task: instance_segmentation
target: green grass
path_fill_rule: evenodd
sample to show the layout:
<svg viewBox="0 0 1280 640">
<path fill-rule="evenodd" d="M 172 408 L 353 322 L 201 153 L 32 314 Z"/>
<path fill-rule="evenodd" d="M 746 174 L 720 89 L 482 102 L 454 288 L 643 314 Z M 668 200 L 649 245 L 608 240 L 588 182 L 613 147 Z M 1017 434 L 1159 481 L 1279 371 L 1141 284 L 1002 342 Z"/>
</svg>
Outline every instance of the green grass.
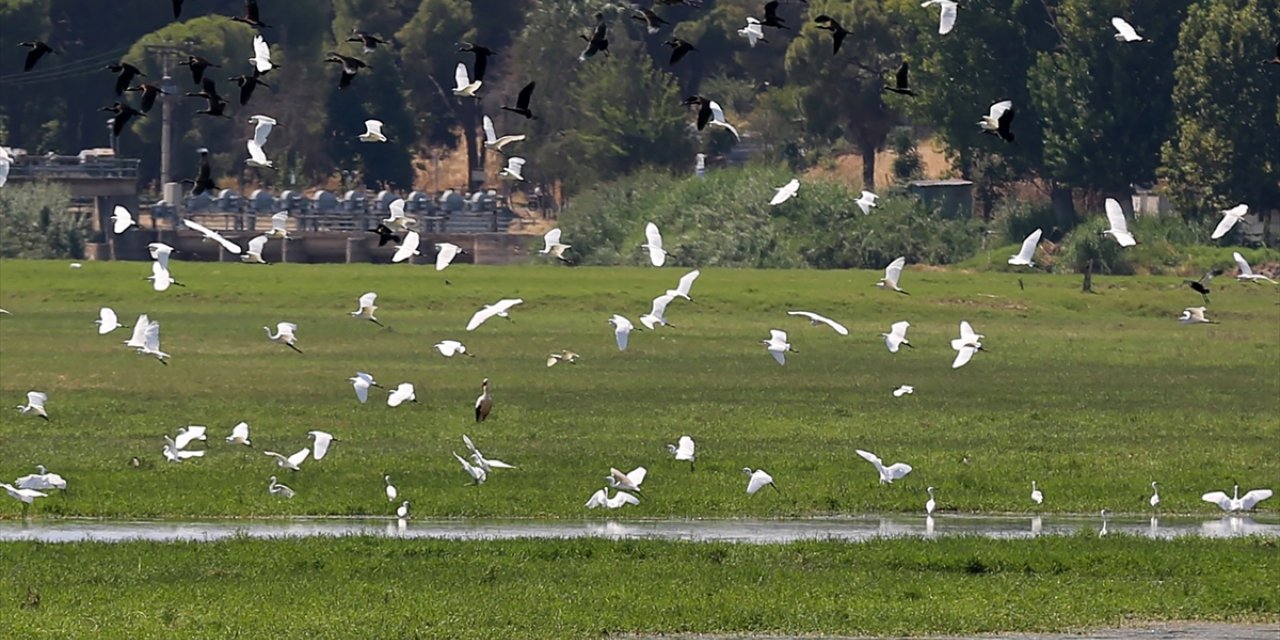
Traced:
<svg viewBox="0 0 1280 640">
<path fill-rule="evenodd" d="M 675 284 L 681 269 L 451 266 L 449 287 L 432 269 L 384 265 L 248 265 L 175 262 L 174 275 L 189 286 L 153 293 L 144 263 L 91 263 L 72 271 L 64 263 L 5 261 L 0 270 L 0 340 L 0 477 L 12 479 L 42 462 L 71 481 L 72 491 L 37 502 L 35 516 L 184 517 L 391 513 L 380 480 L 388 472 L 418 516 L 600 517 L 581 508 L 611 467 L 649 467 L 642 504 L 609 517 L 784 516 L 921 510 L 931 484 L 944 511 L 1028 512 L 1030 481 L 1038 480 L 1046 495 L 1045 512 L 1142 512 L 1151 480 L 1159 480 L 1167 513 L 1211 513 L 1198 497 L 1207 490 L 1274 486 L 1280 478 L 1280 350 L 1278 289 L 1218 280 L 1210 313 L 1221 325 L 1181 327 L 1173 317 L 1200 298 L 1171 277 L 1095 278 L 1096 296 L 1079 293 L 1079 276 L 1022 275 L 1024 292 L 1011 274 L 909 270 L 902 282 L 910 297 L 878 291 L 874 272 L 705 270 L 693 291 L 698 304 L 674 304 L 668 316 L 677 327 L 633 334 L 630 350 L 619 354 L 604 319 L 617 311 L 637 320 L 652 296 Z M 160 322 L 169 367 L 124 349 L 125 331 L 98 337 L 92 324 L 100 304 L 114 307 L 128 324 L 142 311 Z M 472 488 L 450 455 L 466 432 L 490 455 L 522 466 Z M 376 390 L 369 405 L 359 406 L 345 377 L 369 370 L 384 384 L 414 381 L 420 405 L 390 410 Z M 189 423 L 211 427 L 208 457 L 178 465 L 163 462 L 161 436 Z M 261 451 L 295 452 L 313 428 L 340 437 L 327 459 L 284 474 Z M 986 335 L 987 351 L 956 372 L 948 342 L 964 318 Z M 892 486 L 878 486 L 872 468 L 853 453 L 856 447 L 914 465 L 916 472 Z M 461 329 L 479 306 L 511 295 L 525 298 L 510 324 L 497 319 L 469 334 Z M 798 352 L 779 368 L 757 343 L 773 328 L 787 329 Z M 267 341 L 260 327 L 283 320 L 298 322 L 302 356 Z M 697 439 L 700 459 L 695 473 L 669 460 L 664 447 L 683 433 Z M 846 339 L 785 315 L 790 308 L 824 312 L 849 325 Z M 910 320 L 913 349 L 889 355 L 877 335 L 896 320 Z M 381 318 L 393 331 L 347 317 L 358 295 L 378 291 Z M 49 392 L 50 424 L 13 411 L 29 388 Z M 747 497 L 743 466 L 766 468 L 784 490 Z M 487 375 L 497 403 L 490 421 L 474 425 L 471 404 Z M 444 337 L 463 340 L 478 357 L 444 360 L 430 346 Z M 251 423 L 254 450 L 220 440 L 241 419 Z M 583 354 L 577 366 L 544 367 L 545 354 L 564 348 Z M 265 490 L 272 473 L 299 492 L 293 501 L 274 500 Z M 889 392 L 902 383 L 916 386 L 916 395 L 896 400 Z M 0 500 L 0 517 L 18 517 L 21 504 Z M 1274 514 L 1280 499 L 1261 506 Z"/>
<path fill-rule="evenodd" d="M 40 544 L 23 542 L 0 545 L 0 604 L 7 636 L 31 639 L 73 637 L 118 638 L 229 637 L 314 638 L 595 638 L 630 633 L 827 633 L 883 635 L 1065 630 L 1126 624 L 1136 620 L 1202 620 L 1270 622 L 1280 619 L 1280 557 L 1274 542 L 1257 539 L 1156 541 L 1118 536 L 1101 539 L 1089 534 L 1013 541 L 953 538 L 932 541 L 881 540 L 860 544 L 821 542 L 768 545 L 603 540 L 466 542 L 356 538 L 261 541 L 244 539 L 207 543 Z M 40 606 L 19 608 L 38 592 Z"/>
</svg>

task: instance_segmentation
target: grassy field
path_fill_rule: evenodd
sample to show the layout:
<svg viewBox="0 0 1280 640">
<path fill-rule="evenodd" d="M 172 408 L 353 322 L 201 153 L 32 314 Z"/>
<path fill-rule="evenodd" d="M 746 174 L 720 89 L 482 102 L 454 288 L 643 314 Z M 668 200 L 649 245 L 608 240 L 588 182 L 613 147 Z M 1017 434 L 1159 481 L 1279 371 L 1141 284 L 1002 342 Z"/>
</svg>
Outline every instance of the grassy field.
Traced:
<svg viewBox="0 0 1280 640">
<path fill-rule="evenodd" d="M 596 540 L 475 542 L 393 541 L 363 538 L 193 543 L 54 544 L 18 543 L 0 545 L 0 603 L 9 637 L 171 638 L 176 637 L 374 638 L 594 638 L 637 632 L 906 634 L 1075 629 L 1150 620 L 1276 621 L 1280 613 L 1280 557 L 1274 542 L 1256 539 L 1156 541 L 1085 533 L 1077 536 L 1011 541 L 951 538 L 932 541 L 881 540 L 863 544 L 812 542 L 787 545 L 749 545 Z"/>
<path fill-rule="evenodd" d="M 603 517 L 581 506 L 612 467 L 649 467 L 641 504 L 610 517 L 784 516 L 921 510 L 932 484 L 943 512 L 1031 512 L 1030 483 L 1036 479 L 1046 494 L 1045 512 L 1143 512 L 1151 480 L 1160 481 L 1165 512 L 1208 514 L 1216 509 L 1198 499 L 1208 490 L 1276 486 L 1280 480 L 1280 289 L 1217 280 L 1209 315 L 1221 325 L 1181 326 L 1173 318 L 1200 299 L 1173 278 L 1095 278 L 1096 295 L 1081 294 L 1078 276 L 1020 275 L 960 273 L 911 268 L 901 280 L 910 297 L 876 290 L 874 272 L 703 270 L 691 304 L 674 304 L 667 315 L 677 327 L 633 334 L 630 349 L 619 354 L 606 318 L 617 311 L 637 321 L 652 297 L 675 284 L 683 269 L 454 266 L 447 271 L 451 286 L 430 268 L 399 265 L 249 265 L 174 262 L 173 275 L 188 286 L 153 293 L 144 263 L 91 263 L 72 271 L 63 262 L 5 262 L 0 270 L 0 346 L 0 477 L 9 480 L 43 463 L 70 480 L 71 491 L 37 502 L 33 516 L 175 517 L 391 514 L 381 477 L 389 473 L 417 516 Z M 98 337 L 92 322 L 100 305 L 112 306 L 128 324 L 142 311 L 161 323 L 163 348 L 174 356 L 167 368 L 120 345 L 128 331 Z M 489 455 L 522 467 L 494 473 L 483 487 L 471 487 L 452 456 L 465 432 Z M 161 436 L 189 423 L 210 426 L 207 457 L 177 465 L 163 461 Z M 416 383 L 419 405 L 389 409 L 379 391 L 362 407 L 345 379 L 361 369 L 385 384 Z M 325 429 L 340 438 L 326 459 L 286 473 L 260 452 L 302 449 L 309 429 Z M 960 371 L 950 369 L 958 321 L 972 321 L 989 350 Z M 516 295 L 526 300 L 508 323 L 497 319 L 468 334 L 462 327 L 480 305 Z M 912 464 L 916 471 L 892 486 L 881 486 L 855 447 Z M 772 327 L 789 331 L 797 353 L 781 368 L 758 345 Z M 261 327 L 286 320 L 298 323 L 302 356 L 266 340 Z M 664 447 L 684 433 L 698 440 L 696 472 L 670 461 Z M 914 348 L 889 355 L 878 335 L 897 320 L 909 320 Z M 773 474 L 783 491 L 746 496 L 742 466 L 761 467 Z M 793 308 L 835 316 L 852 330 L 847 338 L 784 315 Z M 365 291 L 377 291 L 384 329 L 346 315 Z M 29 388 L 48 392 L 49 423 L 15 412 Z M 487 376 L 497 403 L 489 422 L 474 424 L 471 406 Z M 442 359 L 431 346 L 445 337 L 462 340 L 477 357 Z M 252 424 L 253 449 L 221 442 L 241 419 Z M 577 366 L 544 367 L 546 354 L 564 348 L 583 354 Z M 298 492 L 290 502 L 268 496 L 266 478 L 274 473 Z M 0 517 L 19 517 L 21 504 L 5 498 Z M 915 395 L 894 399 L 892 388 L 914 384 Z M 1261 506 L 1274 514 L 1280 499 Z"/>
</svg>

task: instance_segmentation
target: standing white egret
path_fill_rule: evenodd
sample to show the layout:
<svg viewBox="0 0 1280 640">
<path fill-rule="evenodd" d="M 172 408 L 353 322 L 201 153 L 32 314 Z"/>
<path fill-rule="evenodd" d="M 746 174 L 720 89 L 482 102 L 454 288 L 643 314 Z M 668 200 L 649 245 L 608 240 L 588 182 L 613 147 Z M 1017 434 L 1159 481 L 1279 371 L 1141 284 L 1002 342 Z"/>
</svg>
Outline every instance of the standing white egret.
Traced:
<svg viewBox="0 0 1280 640">
<path fill-rule="evenodd" d="M 180 450 L 185 449 L 193 442 L 197 440 L 207 442 L 207 427 L 202 425 L 188 425 L 177 430 L 177 434 L 173 439 L 175 448 Z"/>
<path fill-rule="evenodd" d="M 1273 491 L 1269 489 L 1257 489 L 1249 491 L 1243 496 L 1239 496 L 1239 485 L 1235 484 L 1233 490 L 1233 495 L 1229 497 L 1226 493 L 1219 491 L 1203 494 L 1202 500 L 1216 505 L 1225 512 L 1231 512 L 1252 511 L 1257 504 L 1272 497 Z"/>
<path fill-rule="evenodd" d="M 1247 204 L 1242 203 L 1230 209 L 1220 211 L 1224 215 L 1211 235 L 1211 239 L 1219 239 L 1226 235 L 1248 212 L 1249 208 Z"/>
<path fill-rule="evenodd" d="M 799 180 L 794 178 L 785 185 L 777 189 L 769 204 L 771 206 L 775 206 L 783 203 L 790 199 L 796 195 L 800 186 Z"/>
<path fill-rule="evenodd" d="M 900 256 L 891 262 L 885 269 L 885 276 L 875 284 L 878 288 L 891 290 L 906 295 L 911 295 L 899 287 L 899 282 L 902 271 L 905 265 L 905 256 Z"/>
<path fill-rule="evenodd" d="M 125 206 L 115 205 L 111 218 L 113 225 L 113 232 L 118 235 L 123 233 L 130 228 L 138 226 L 129 210 Z"/>
<path fill-rule="evenodd" d="M 478 98 L 477 93 L 483 83 L 481 79 L 471 80 L 466 66 L 464 62 L 459 62 L 455 68 L 455 86 L 452 91 L 453 95 L 460 97 Z"/>
<path fill-rule="evenodd" d="M 510 144 L 527 139 L 525 134 L 498 136 L 493 122 L 489 116 L 485 115 L 482 120 L 483 128 L 485 136 L 484 146 L 488 149 L 501 152 L 504 147 Z"/>
<path fill-rule="evenodd" d="M 562 231 L 558 227 L 547 232 L 544 236 L 544 248 L 537 253 L 540 255 L 550 255 L 556 258 L 563 260 L 563 252 L 572 246 L 561 243 Z"/>
<path fill-rule="evenodd" d="M 785 354 L 789 352 L 794 353 L 799 353 L 795 350 L 789 344 L 786 332 L 780 330 L 770 329 L 770 339 L 761 341 L 761 344 L 766 347 L 767 352 L 781 365 L 785 365 Z"/>
<path fill-rule="evenodd" d="M 459 341 L 453 340 L 443 340 L 433 346 L 442 356 L 451 358 L 457 355 L 465 355 L 469 357 L 474 357 L 473 354 L 469 353 L 465 345 Z"/>
<path fill-rule="evenodd" d="M 220 234 L 199 223 L 188 219 L 184 219 L 180 222 L 186 227 L 196 231 L 207 239 L 212 240 L 220 245 L 229 252 L 237 255 L 241 253 L 242 249 L 234 243 L 228 240 Z"/>
<path fill-rule="evenodd" d="M 1018 253 L 1011 256 L 1008 260 L 1008 264 L 1018 266 L 1035 267 L 1033 260 L 1037 247 L 1042 235 L 1042 230 L 1038 228 L 1026 237 L 1023 242 Z"/>
<path fill-rule="evenodd" d="M 409 518 L 409 513 L 410 501 L 403 501 L 401 505 L 397 508 L 396 513 L 398 520 L 405 520 Z"/>
<path fill-rule="evenodd" d="M 663 249 L 663 239 L 657 226 L 651 222 L 647 222 L 645 228 L 646 243 L 639 246 L 648 250 L 651 264 L 656 267 L 664 266 L 668 252 Z"/>
<path fill-rule="evenodd" d="M 667 448 L 670 454 L 678 461 L 686 461 L 690 462 L 690 469 L 693 470 L 695 459 L 695 441 L 689 436 L 685 435 L 680 437 L 677 444 L 668 444 Z"/>
<path fill-rule="evenodd" d="M 619 351 L 625 351 L 628 345 L 629 335 L 635 328 L 631 321 L 621 315 L 615 314 L 606 321 L 613 326 L 616 341 Z"/>
<path fill-rule="evenodd" d="M 1033 502 L 1037 505 L 1043 504 L 1044 497 L 1042 491 L 1038 489 L 1036 481 L 1032 481 L 1031 485 L 1032 487 L 1030 497 Z"/>
<path fill-rule="evenodd" d="M 523 299 L 516 298 L 514 299 L 502 299 L 491 305 L 486 305 L 472 316 L 466 327 L 465 331 L 472 331 L 483 324 L 492 317 L 498 317 L 510 320 L 509 314 L 509 310 L 518 305 L 523 304 Z"/>
<path fill-rule="evenodd" d="M 296 335 L 297 325 L 289 322 L 278 322 L 275 334 L 273 334 L 270 328 L 265 326 L 263 328 L 267 335 L 270 341 L 286 345 L 293 350 L 301 354 L 303 352 L 296 345 L 297 339 Z"/>
<path fill-rule="evenodd" d="M 910 385 L 902 385 L 895 390 L 894 389 L 892 393 L 894 397 L 901 397 L 905 395 L 909 395 L 914 393 L 914 387 Z"/>
<path fill-rule="evenodd" d="M 364 319 L 368 320 L 381 327 L 385 326 L 374 316 L 377 309 L 376 301 L 377 295 L 375 292 L 367 292 L 359 297 L 357 310 L 349 313 L 352 317 Z"/>
<path fill-rule="evenodd" d="M 1143 41 L 1145 39 L 1137 33 L 1133 26 L 1129 24 L 1126 20 L 1120 17 L 1112 17 L 1111 23 L 1116 31 L 1114 36 L 1117 41 L 1126 43 L 1131 42 Z"/>
<path fill-rule="evenodd" d="M 878 205 L 879 196 L 871 191 L 862 190 L 859 198 L 854 201 L 854 204 L 857 205 L 864 215 L 869 215 L 870 210 Z"/>
<path fill-rule="evenodd" d="M 516 469 L 517 467 L 500 460 L 486 458 L 465 433 L 462 437 L 465 444 L 470 452 L 470 456 L 473 462 L 481 467 L 486 473 L 496 469 Z"/>
<path fill-rule="evenodd" d="M 945 35 L 949 33 L 953 30 L 957 17 L 958 3 L 953 0 L 928 0 L 920 5 L 925 8 L 936 4 L 940 9 L 938 34 Z"/>
<path fill-rule="evenodd" d="M 738 35 L 746 38 L 751 48 L 754 48 L 758 42 L 768 42 L 764 37 L 763 27 L 760 21 L 753 17 L 746 17 L 746 26 L 737 30 Z"/>
<path fill-rule="evenodd" d="M 750 477 L 746 490 L 749 495 L 753 495 L 765 486 L 769 486 L 780 492 L 775 482 L 773 477 L 762 469 L 753 470 L 748 467 L 743 467 L 742 472 Z"/>
<path fill-rule="evenodd" d="M 294 490 L 287 486 L 279 483 L 276 476 L 270 476 L 269 480 L 268 491 L 270 495 L 287 499 L 292 499 L 295 495 Z"/>
<path fill-rule="evenodd" d="M 387 137 L 381 132 L 384 125 L 382 121 L 374 119 L 365 120 L 366 132 L 358 136 L 358 139 L 363 142 L 373 142 L 384 143 L 388 141 Z"/>
<path fill-rule="evenodd" d="M 885 467 L 880 457 L 868 451 L 857 449 L 856 452 L 859 456 L 871 463 L 875 468 L 879 476 L 879 482 L 882 484 L 889 484 L 909 474 L 914 469 L 908 464 L 899 462 Z"/>
<path fill-rule="evenodd" d="M 639 505 L 640 501 L 637 497 L 624 491 L 617 491 L 613 497 L 609 497 L 608 492 L 608 487 L 595 491 L 584 506 L 591 509 L 602 507 L 610 509 L 616 509 L 626 505 Z"/>
<path fill-rule="evenodd" d="M 931 486 L 926 489 L 929 497 L 925 505 L 926 513 L 931 516 L 934 512 L 936 507 L 936 503 L 934 495 L 935 488 Z"/>
<path fill-rule="evenodd" d="M 1242 255 L 1238 252 L 1233 252 L 1233 258 L 1239 268 L 1239 274 L 1235 277 L 1241 281 L 1250 281 L 1256 284 L 1260 284 L 1262 280 L 1268 282 L 1275 284 L 1276 281 L 1262 274 L 1256 274 Z"/>
<path fill-rule="evenodd" d="M 1159 496 L 1157 482 L 1153 481 L 1150 485 L 1153 491 L 1151 496 L 1148 501 L 1151 507 L 1158 510 L 1161 501 Z"/>
<path fill-rule="evenodd" d="M 330 433 L 318 430 L 313 430 L 308 432 L 309 438 L 313 440 L 313 445 L 312 454 L 314 460 L 319 461 L 325 457 L 331 445 L 335 440 L 334 436 Z"/>
<path fill-rule="evenodd" d="M 499 171 L 499 180 L 511 180 L 519 182 L 526 181 L 522 173 L 526 162 L 526 158 L 513 156 L 507 159 L 507 165 Z"/>
<path fill-rule="evenodd" d="M 114 310 L 108 307 L 101 307 L 99 313 L 99 319 L 94 322 L 98 327 L 98 335 L 105 335 L 119 328 L 128 328 L 127 325 L 120 324 L 117 315 Z"/>
<path fill-rule="evenodd" d="M 39 391 L 29 391 L 27 394 L 27 403 L 16 407 L 22 415 L 33 415 L 48 421 L 50 420 L 45 408 L 45 404 L 47 400 L 47 394 Z"/>
<path fill-rule="evenodd" d="M 913 348 L 906 336 L 908 330 L 911 325 L 906 321 L 900 321 L 892 324 L 890 332 L 879 334 L 885 339 L 885 343 L 890 353 L 897 353 L 902 345 Z"/>
<path fill-rule="evenodd" d="M 262 168 L 274 168 L 272 163 L 265 154 L 264 147 L 273 128 L 277 123 L 273 118 L 263 115 L 254 115 L 248 121 L 255 125 L 253 136 L 246 141 L 246 148 L 249 156 L 246 165 Z"/>
<path fill-rule="evenodd" d="M 647 475 L 647 469 L 644 467 L 638 467 L 627 473 L 611 467 L 610 474 L 606 479 L 610 486 L 616 489 L 631 491 L 640 491 L 640 487 Z"/>
<path fill-rule="evenodd" d="M 984 350 L 981 341 L 985 336 L 976 333 L 967 321 L 960 321 L 960 338 L 951 340 L 951 347 L 958 352 L 951 368 L 956 369 L 966 365 L 976 353 Z"/>
<path fill-rule="evenodd" d="M 419 233 L 415 231 L 408 231 L 395 252 L 392 258 L 392 263 L 398 263 L 403 262 L 414 256 L 420 255 L 419 248 L 421 242 L 421 238 Z"/>
<path fill-rule="evenodd" d="M 252 447 L 249 434 L 249 427 L 248 423 L 242 421 L 234 426 L 231 435 L 225 438 L 226 443 L 239 444 Z"/>
<path fill-rule="evenodd" d="M 462 248 L 452 243 L 444 242 L 435 244 L 437 252 L 435 260 L 435 268 L 437 272 L 442 271 L 451 265 L 456 256 L 465 252 Z"/>
<path fill-rule="evenodd" d="M 387 396 L 387 405 L 392 408 L 397 407 L 407 401 L 416 403 L 416 396 L 414 384 L 406 382 L 401 384 Z"/>
<path fill-rule="evenodd" d="M 1108 535 L 1108 512 L 1105 508 L 1100 510 L 1100 515 L 1102 522 L 1102 524 L 1098 534 L 1100 537 Z"/>
<path fill-rule="evenodd" d="M 678 288 L 666 290 L 666 294 L 693 302 L 690 296 L 692 286 L 700 275 L 700 270 L 694 270 L 687 273 L 679 279 Z"/>
<path fill-rule="evenodd" d="M 271 221 L 273 226 L 265 235 L 270 238 L 277 238 L 283 240 L 289 239 L 287 228 L 289 212 L 285 210 L 272 215 Z"/>
<path fill-rule="evenodd" d="M 1207 307 L 1201 306 L 1199 307 L 1193 307 L 1185 308 L 1182 314 L 1179 316 L 1178 321 L 1183 324 L 1196 324 L 1200 323 L 1211 324 L 1217 324 L 1217 322 L 1206 318 Z"/>
<path fill-rule="evenodd" d="M 389 475 L 384 475 L 385 493 L 389 502 L 395 501 L 399 494 L 397 488 L 392 483 Z"/>
<path fill-rule="evenodd" d="M 482 393 L 475 399 L 474 408 L 475 421 L 478 423 L 486 420 L 492 409 L 494 403 L 493 398 L 489 391 L 489 380 L 487 377 L 482 380 Z"/>
<path fill-rule="evenodd" d="M 479 485 L 483 484 L 487 478 L 487 473 L 482 467 L 471 464 L 468 460 L 464 459 L 455 452 L 452 452 L 455 458 L 461 465 L 463 469 L 473 480 L 472 484 Z"/>
<path fill-rule="evenodd" d="M 651 309 L 648 313 L 640 316 L 640 322 L 648 329 L 655 330 L 657 326 L 668 326 L 675 327 L 665 320 L 665 313 L 668 305 L 674 300 L 675 296 L 668 294 L 664 294 L 653 299 Z"/>
<path fill-rule="evenodd" d="M 264 234 L 260 234 L 249 241 L 245 253 L 241 255 L 241 261 L 245 263 L 258 264 L 270 264 L 264 259 L 262 254 L 270 237 Z"/>
<path fill-rule="evenodd" d="M 268 451 L 264 451 L 264 455 L 274 457 L 281 468 L 287 469 L 293 471 L 300 471 L 300 466 L 308 457 L 312 453 L 308 447 L 303 449 L 287 457 L 279 453 Z"/>
<path fill-rule="evenodd" d="M 28 489 L 40 491 L 47 490 L 66 490 L 68 485 L 66 480 L 60 475 L 55 473 L 50 473 L 44 465 L 38 464 L 36 468 L 37 473 L 24 476 L 17 478 L 14 483 L 17 488 L 22 489 Z"/>
<path fill-rule="evenodd" d="M 825 316 L 815 313 L 807 311 L 788 311 L 788 315 L 804 317 L 810 319 L 810 326 L 820 326 L 825 325 L 830 327 L 838 334 L 842 336 L 846 336 L 850 333 L 845 326 Z"/>
<path fill-rule="evenodd" d="M 1122 247 L 1130 247 L 1138 243 L 1133 235 L 1128 231 L 1125 216 L 1120 204 L 1115 199 L 1109 198 L 1105 200 L 1105 207 L 1109 228 L 1100 234 L 1111 237 Z"/>
</svg>

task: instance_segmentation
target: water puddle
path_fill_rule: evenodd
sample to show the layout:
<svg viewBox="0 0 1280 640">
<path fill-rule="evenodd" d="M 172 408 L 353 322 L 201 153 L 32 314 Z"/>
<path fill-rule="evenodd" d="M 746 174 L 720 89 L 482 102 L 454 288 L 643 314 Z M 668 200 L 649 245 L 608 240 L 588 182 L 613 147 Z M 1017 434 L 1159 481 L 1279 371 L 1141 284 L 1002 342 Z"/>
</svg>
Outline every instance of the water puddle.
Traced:
<svg viewBox="0 0 1280 640">
<path fill-rule="evenodd" d="M 886 537 L 927 538 L 964 535 L 1001 539 L 1031 538 L 1040 535 L 1070 535 L 1086 529 L 1101 533 L 1101 521 L 1096 517 L 1064 516 L 1036 517 L 950 516 L 927 518 L 914 516 L 864 517 L 785 520 L 639 520 L 617 521 L 477 520 L 418 519 L 306 518 L 279 520 L 131 521 L 76 519 L 0 521 L 0 541 L 92 542 L 149 541 L 212 541 L 235 537 L 274 538 L 369 535 L 396 538 L 483 540 L 524 538 L 565 539 L 589 537 L 611 539 L 649 539 L 706 542 L 783 543 L 804 540 L 834 540 L 854 542 Z M 1207 521 L 1202 518 L 1109 519 L 1106 533 L 1119 533 L 1165 539 L 1186 536 L 1221 538 L 1254 535 L 1280 538 L 1280 517 L 1226 517 Z"/>
</svg>

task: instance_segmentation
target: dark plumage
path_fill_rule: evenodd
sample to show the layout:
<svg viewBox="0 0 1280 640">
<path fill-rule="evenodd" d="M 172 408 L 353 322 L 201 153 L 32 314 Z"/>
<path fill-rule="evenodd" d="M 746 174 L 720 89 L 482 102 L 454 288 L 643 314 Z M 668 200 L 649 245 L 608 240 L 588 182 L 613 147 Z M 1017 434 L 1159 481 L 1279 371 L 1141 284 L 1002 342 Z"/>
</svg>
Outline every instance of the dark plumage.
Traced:
<svg viewBox="0 0 1280 640">
<path fill-rule="evenodd" d="M 579 61 L 584 61 L 588 58 L 592 57 L 597 53 L 602 52 L 606 55 L 609 55 L 608 49 L 609 43 L 607 36 L 607 26 L 602 13 L 595 13 L 597 24 L 590 37 L 580 34 L 581 38 L 589 43 L 588 45 L 579 56 Z"/>
<path fill-rule="evenodd" d="M 145 73 L 141 72 L 138 68 L 126 62 L 122 61 L 106 65 L 104 68 L 118 74 L 115 86 L 115 92 L 117 96 L 123 95 L 123 92 L 128 89 L 135 77 L 147 77 Z"/>
<path fill-rule="evenodd" d="M 699 106 L 696 124 L 697 130 L 701 131 L 706 127 L 711 118 L 712 114 L 710 106 L 710 100 L 701 96 L 695 95 L 687 98 L 681 103 L 685 106 Z"/>
<path fill-rule="evenodd" d="M 240 87 L 239 96 L 239 104 L 243 106 L 248 103 L 256 87 L 260 85 L 270 87 L 267 83 L 261 81 L 257 75 L 249 76 L 241 75 L 228 78 L 229 81 L 234 81 Z"/>
<path fill-rule="evenodd" d="M 373 53 L 379 44 L 386 45 L 392 44 L 388 41 L 383 40 L 372 34 L 354 29 L 352 35 L 345 40 L 348 42 L 360 42 L 364 53 Z"/>
<path fill-rule="evenodd" d="M 175 19 L 180 18 L 184 0 L 172 0 L 173 11 Z"/>
<path fill-rule="evenodd" d="M 211 169 L 208 150 L 203 148 L 199 150 L 200 156 L 200 160 L 196 180 L 183 180 L 183 184 L 191 184 L 193 187 L 190 193 L 193 196 L 198 196 L 206 192 L 210 192 L 216 190 L 217 186 L 211 177 Z"/>
<path fill-rule="evenodd" d="M 128 87 L 125 91 L 136 92 L 142 92 L 141 106 L 141 110 L 145 113 L 149 112 L 153 107 L 158 96 L 161 95 L 169 95 L 158 87 L 144 83 L 140 85 Z"/>
<path fill-rule="evenodd" d="M 178 62 L 179 66 L 189 66 L 192 76 L 193 83 L 198 85 L 202 84 L 205 72 L 209 67 L 220 68 L 220 65 L 213 64 L 208 59 L 193 55 L 189 55 L 186 61 Z"/>
<path fill-rule="evenodd" d="M 698 49 L 688 42 L 676 37 L 673 37 L 662 43 L 666 46 L 672 48 L 672 52 L 669 65 L 673 66 L 681 60 L 685 55 L 691 51 L 697 51 Z"/>
<path fill-rule="evenodd" d="M 261 22 L 259 9 L 257 0 L 246 0 L 245 5 L 245 15 L 230 18 L 234 21 L 240 22 L 259 29 L 272 27 L 271 25 Z"/>
<path fill-rule="evenodd" d="M 772 0 L 764 5 L 765 18 L 761 22 L 761 27 L 771 27 L 783 30 L 789 30 L 789 27 L 785 26 L 785 20 L 777 16 L 778 0 Z"/>
<path fill-rule="evenodd" d="M 833 40 L 833 55 L 839 52 L 841 45 L 849 33 L 838 21 L 826 15 L 819 15 L 813 20 L 818 24 L 817 28 L 831 32 Z"/>
<path fill-rule="evenodd" d="M 1210 289 L 1208 285 L 1215 277 L 1222 274 L 1222 270 L 1212 270 L 1207 272 L 1198 280 L 1194 280 L 1184 279 L 1184 283 L 1190 288 L 1201 295 L 1204 303 L 1208 305 L 1210 301 L 1209 298 Z"/>
<path fill-rule="evenodd" d="M 379 224 L 377 228 L 368 230 L 371 233 L 377 233 L 379 237 L 378 247 L 386 245 L 389 241 L 393 241 L 397 243 L 401 243 L 401 237 L 393 232 L 391 229 L 383 224 Z"/>
<path fill-rule="evenodd" d="M 347 56 L 334 52 L 327 52 L 325 62 L 330 62 L 342 64 L 343 68 L 339 81 L 339 89 L 344 90 L 349 87 L 353 79 L 361 69 L 371 68 L 362 60 L 352 57 Z"/>
<path fill-rule="evenodd" d="M 474 54 L 475 58 L 473 68 L 473 80 L 478 81 L 483 81 L 484 76 L 487 65 L 487 61 L 490 56 L 496 55 L 495 51 L 486 47 L 468 42 L 461 42 L 457 44 L 459 52 L 469 52 Z"/>
<path fill-rule="evenodd" d="M 904 61 L 898 69 L 895 75 L 895 85 L 885 85 L 883 89 L 899 94 L 913 96 L 918 95 L 910 89 L 909 80 L 909 63 Z"/>
<path fill-rule="evenodd" d="M 653 34 L 657 33 L 662 25 L 668 25 L 669 23 L 658 15 L 651 9 L 646 8 L 642 9 L 636 8 L 631 18 L 645 23 L 648 33 Z"/>
<path fill-rule="evenodd" d="M 115 114 L 111 120 L 112 130 L 114 136 L 118 138 L 120 136 L 128 122 L 135 117 L 146 117 L 144 113 L 135 109 L 127 104 L 117 101 L 111 106 L 100 109 L 100 111 L 109 111 Z"/>
<path fill-rule="evenodd" d="M 24 72 L 30 71 L 42 57 L 49 53 L 59 55 L 61 54 L 45 43 L 39 40 L 20 43 L 19 46 L 31 48 L 26 57 L 24 64 Z"/>
<path fill-rule="evenodd" d="M 517 98 L 517 102 L 515 107 L 503 105 L 501 109 L 521 115 L 528 119 L 537 119 L 530 109 L 529 106 L 532 94 L 536 86 L 536 80 L 524 86 L 520 91 Z"/>
<path fill-rule="evenodd" d="M 184 95 L 188 97 L 197 97 L 204 98 L 208 103 L 205 109 L 197 110 L 196 113 L 218 117 L 231 118 L 224 113 L 227 101 L 218 94 L 214 81 L 210 78 L 203 78 L 202 83 L 202 91 L 198 92 L 189 92 Z"/>
</svg>

